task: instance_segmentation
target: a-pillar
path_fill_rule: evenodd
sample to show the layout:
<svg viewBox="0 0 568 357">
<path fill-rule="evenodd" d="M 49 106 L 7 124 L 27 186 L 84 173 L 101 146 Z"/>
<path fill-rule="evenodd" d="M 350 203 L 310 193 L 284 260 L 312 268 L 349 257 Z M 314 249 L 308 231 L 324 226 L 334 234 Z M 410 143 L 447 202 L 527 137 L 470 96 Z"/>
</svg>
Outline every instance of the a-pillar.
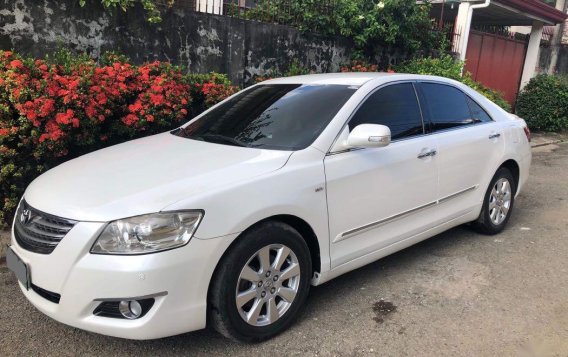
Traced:
<svg viewBox="0 0 568 357">
<path fill-rule="evenodd" d="M 521 82 L 521 90 L 527 84 L 534 75 L 538 64 L 539 54 L 540 45 L 542 37 L 544 24 L 538 21 L 534 21 L 532 25 L 531 33 L 526 55 L 524 67 Z"/>
</svg>

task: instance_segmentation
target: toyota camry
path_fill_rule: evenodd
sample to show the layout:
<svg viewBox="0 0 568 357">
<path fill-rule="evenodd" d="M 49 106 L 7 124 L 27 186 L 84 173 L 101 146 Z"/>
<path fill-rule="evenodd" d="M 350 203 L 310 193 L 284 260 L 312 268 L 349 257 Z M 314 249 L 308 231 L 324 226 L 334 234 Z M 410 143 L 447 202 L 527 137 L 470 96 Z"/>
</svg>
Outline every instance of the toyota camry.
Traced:
<svg viewBox="0 0 568 357">
<path fill-rule="evenodd" d="M 29 185 L 18 206 L 6 261 L 17 277 L 23 294 L 40 311 L 62 323 L 98 333 L 132 339 L 153 339 L 211 327 L 228 337 L 243 341 L 264 341 L 289 327 L 306 301 L 310 288 L 461 224 L 469 224 L 482 234 L 498 234 L 506 227 L 518 195 L 527 180 L 531 158 L 529 130 L 523 120 L 508 113 L 466 85 L 444 78 L 403 74 L 345 73 L 290 77 L 265 81 L 235 94 L 175 130 L 109 147 L 67 162 L 41 175 Z"/>
</svg>

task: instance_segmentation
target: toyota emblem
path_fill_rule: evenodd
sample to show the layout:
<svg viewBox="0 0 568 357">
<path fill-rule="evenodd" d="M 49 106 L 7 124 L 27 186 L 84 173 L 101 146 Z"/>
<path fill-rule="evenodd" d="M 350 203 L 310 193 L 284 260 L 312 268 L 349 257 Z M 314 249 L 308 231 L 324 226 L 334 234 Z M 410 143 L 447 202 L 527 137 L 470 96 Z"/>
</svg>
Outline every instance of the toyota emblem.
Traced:
<svg viewBox="0 0 568 357">
<path fill-rule="evenodd" d="M 20 217 L 20 222 L 23 226 L 24 225 L 29 222 L 30 218 L 31 218 L 31 214 L 30 210 L 26 209 L 24 209 L 21 214 Z"/>
</svg>

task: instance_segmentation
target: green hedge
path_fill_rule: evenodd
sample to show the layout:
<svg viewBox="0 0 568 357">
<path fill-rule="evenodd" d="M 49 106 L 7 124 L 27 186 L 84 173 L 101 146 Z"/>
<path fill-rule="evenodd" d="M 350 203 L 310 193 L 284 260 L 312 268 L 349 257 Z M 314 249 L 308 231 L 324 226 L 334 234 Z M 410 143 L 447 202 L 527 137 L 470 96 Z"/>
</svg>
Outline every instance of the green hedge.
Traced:
<svg viewBox="0 0 568 357">
<path fill-rule="evenodd" d="M 530 81 L 520 94 L 518 98 L 516 109 L 517 114 L 524 119 L 532 130 L 553 132 L 562 131 L 568 129 L 568 78 L 564 77 L 549 75 L 538 75 Z"/>
</svg>

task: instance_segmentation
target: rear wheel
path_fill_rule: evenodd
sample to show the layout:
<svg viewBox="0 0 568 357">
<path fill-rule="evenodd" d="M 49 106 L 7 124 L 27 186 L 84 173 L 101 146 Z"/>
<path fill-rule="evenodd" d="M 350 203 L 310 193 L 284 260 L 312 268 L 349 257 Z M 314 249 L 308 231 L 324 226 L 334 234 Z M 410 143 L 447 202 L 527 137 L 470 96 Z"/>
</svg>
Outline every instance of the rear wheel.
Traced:
<svg viewBox="0 0 568 357">
<path fill-rule="evenodd" d="M 308 293 L 311 273 L 311 260 L 309 250 L 302 236 L 294 228 L 279 222 L 266 222 L 245 233 L 222 261 L 213 281 L 210 293 L 210 322 L 215 329 L 225 336 L 239 341 L 252 342 L 265 340 L 281 332 L 290 326 L 304 302 Z"/>
<path fill-rule="evenodd" d="M 474 223 L 474 228 L 481 233 L 491 235 L 500 233 L 505 227 L 510 217 L 514 203 L 514 197 L 516 190 L 516 183 L 514 178 L 510 171 L 506 168 L 502 167 L 496 172 L 486 193 L 482 210 L 479 217 Z"/>
</svg>

